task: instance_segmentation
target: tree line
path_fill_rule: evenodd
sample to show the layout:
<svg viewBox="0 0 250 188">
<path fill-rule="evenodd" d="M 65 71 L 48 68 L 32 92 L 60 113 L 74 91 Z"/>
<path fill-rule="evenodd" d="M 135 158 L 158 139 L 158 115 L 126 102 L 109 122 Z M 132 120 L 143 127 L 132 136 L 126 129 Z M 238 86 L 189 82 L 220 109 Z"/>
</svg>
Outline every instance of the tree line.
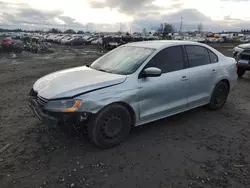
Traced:
<svg viewBox="0 0 250 188">
<path fill-rule="evenodd" d="M 246 29 L 241 29 L 241 33 L 250 33 L 250 30 Z"/>
</svg>

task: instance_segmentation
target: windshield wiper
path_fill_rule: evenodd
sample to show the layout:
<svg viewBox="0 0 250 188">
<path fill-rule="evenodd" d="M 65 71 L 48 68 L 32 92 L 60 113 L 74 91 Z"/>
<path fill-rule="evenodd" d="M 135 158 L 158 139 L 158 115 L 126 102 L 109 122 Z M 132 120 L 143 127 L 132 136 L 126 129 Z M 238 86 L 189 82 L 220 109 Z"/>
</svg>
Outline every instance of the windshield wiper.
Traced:
<svg viewBox="0 0 250 188">
<path fill-rule="evenodd" d="M 92 68 L 96 70 L 104 72 L 109 72 L 107 70 L 100 68 L 94 68 L 90 66 L 90 68 Z"/>
<path fill-rule="evenodd" d="M 111 71 L 106 69 L 99 68 L 93 67 L 90 65 L 89 68 L 91 68 L 95 70 L 102 71 L 102 72 L 111 73 Z"/>
<path fill-rule="evenodd" d="M 104 72 L 109 72 L 107 70 L 103 69 L 96 69 L 96 70 Z"/>
</svg>

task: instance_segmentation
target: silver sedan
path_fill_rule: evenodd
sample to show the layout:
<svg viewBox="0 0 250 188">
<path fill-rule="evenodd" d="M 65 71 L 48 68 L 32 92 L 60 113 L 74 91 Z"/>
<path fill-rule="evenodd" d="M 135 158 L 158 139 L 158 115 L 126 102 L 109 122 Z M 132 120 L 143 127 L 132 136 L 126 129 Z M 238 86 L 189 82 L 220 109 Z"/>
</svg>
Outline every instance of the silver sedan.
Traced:
<svg viewBox="0 0 250 188">
<path fill-rule="evenodd" d="M 207 45 L 195 42 L 181 41 L 149 41 L 141 42 L 131 43 L 118 47 L 96 60 L 89 66 L 83 66 L 55 72 L 45 76 L 36 81 L 30 92 L 29 104 L 38 118 L 51 127 L 64 125 L 72 127 L 79 132 L 85 131 L 92 140 L 95 145 L 102 148 L 110 148 L 122 142 L 128 135 L 132 127 L 137 126 L 174 115 L 200 106 L 206 105 L 211 109 L 215 110 L 221 108 L 225 103 L 230 90 L 233 88 L 237 80 L 237 65 L 234 59 L 223 55 L 218 51 Z"/>
</svg>

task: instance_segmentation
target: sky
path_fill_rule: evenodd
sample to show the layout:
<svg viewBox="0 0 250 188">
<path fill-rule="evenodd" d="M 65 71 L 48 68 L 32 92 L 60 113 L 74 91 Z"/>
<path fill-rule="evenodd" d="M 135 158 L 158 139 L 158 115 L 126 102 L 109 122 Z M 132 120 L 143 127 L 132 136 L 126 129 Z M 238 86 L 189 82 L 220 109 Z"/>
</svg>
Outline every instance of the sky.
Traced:
<svg viewBox="0 0 250 188">
<path fill-rule="evenodd" d="M 71 28 L 76 29 L 89 29 L 99 31 L 116 31 L 120 29 L 124 31 L 129 30 L 137 31 L 145 28 L 149 30 L 158 27 L 161 23 L 165 22 L 173 24 L 176 29 L 179 30 L 181 17 L 183 21 L 183 30 L 192 30 L 196 29 L 198 24 L 202 23 L 205 30 L 230 30 L 249 29 L 250 25 L 250 11 L 248 10 L 250 6 L 250 0 L 210 0 L 206 1 L 202 0 L 0 0 L 0 27 L 38 28 L 45 28 L 57 27 L 63 29 Z"/>
</svg>

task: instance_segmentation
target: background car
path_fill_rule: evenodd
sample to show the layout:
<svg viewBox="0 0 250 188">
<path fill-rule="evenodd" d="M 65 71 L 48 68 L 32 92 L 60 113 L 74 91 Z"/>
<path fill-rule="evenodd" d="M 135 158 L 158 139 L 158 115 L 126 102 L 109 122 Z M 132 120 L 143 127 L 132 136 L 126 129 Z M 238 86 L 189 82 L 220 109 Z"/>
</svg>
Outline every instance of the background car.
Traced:
<svg viewBox="0 0 250 188">
<path fill-rule="evenodd" d="M 81 45 L 86 43 L 86 40 L 80 36 L 75 36 L 77 37 L 73 37 L 69 42 L 69 44 L 74 45 Z"/>
<path fill-rule="evenodd" d="M 67 37 L 66 37 L 61 40 L 61 44 L 70 44 L 70 40 L 74 37 L 69 36 Z"/>
<path fill-rule="evenodd" d="M 4 39 L 3 40 L 1 43 L 1 50 L 8 52 L 6 51 L 12 51 L 13 50 L 14 42 L 11 37 L 8 37 Z"/>
<path fill-rule="evenodd" d="M 250 70 L 250 43 L 246 44 L 242 44 L 238 46 L 233 49 L 233 56 L 237 61 L 238 62 L 237 64 L 238 68 L 237 73 L 238 73 L 238 77 L 242 77 L 245 73 L 246 71 Z"/>
<path fill-rule="evenodd" d="M 4 39 L 3 38 L 2 45 L 2 46 L 7 47 L 9 47 L 13 45 L 14 44 L 14 40 L 13 42 L 12 38 L 8 37 Z"/>
</svg>

